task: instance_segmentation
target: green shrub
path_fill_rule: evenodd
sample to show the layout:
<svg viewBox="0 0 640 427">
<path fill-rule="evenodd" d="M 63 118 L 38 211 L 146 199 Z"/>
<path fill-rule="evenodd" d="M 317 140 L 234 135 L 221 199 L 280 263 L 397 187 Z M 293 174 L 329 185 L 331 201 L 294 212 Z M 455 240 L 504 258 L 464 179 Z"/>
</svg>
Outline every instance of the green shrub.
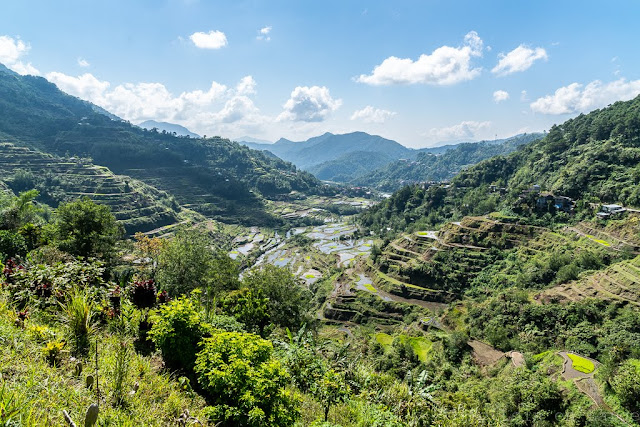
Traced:
<svg viewBox="0 0 640 427">
<path fill-rule="evenodd" d="M 208 415 L 213 423 L 224 427 L 229 426 L 291 426 L 299 416 L 299 399 L 286 389 L 289 379 L 288 374 L 279 361 L 273 357 L 273 346 L 270 342 L 252 334 L 232 332 L 221 332 L 203 340 L 203 349 L 197 356 L 195 370 L 201 387 L 208 396 L 212 406 L 208 408 Z"/>
<path fill-rule="evenodd" d="M 640 360 L 634 359 L 629 359 L 621 365 L 610 382 L 613 390 L 614 390 L 623 406 L 624 406 L 631 411 L 638 411 L 640 407 Z"/>
<path fill-rule="evenodd" d="M 206 336 L 210 334 L 212 329 L 210 325 L 204 322 L 203 318 L 191 300 L 185 296 L 164 304 L 150 316 L 152 327 L 148 335 L 161 352 L 167 366 L 176 369 L 183 369 L 187 371 L 191 371 L 195 363 L 200 341 Z"/>
<path fill-rule="evenodd" d="M 22 235 L 5 230 L 0 230 L 0 262 L 7 258 L 24 257 L 27 252 L 27 246 L 26 241 Z"/>
</svg>

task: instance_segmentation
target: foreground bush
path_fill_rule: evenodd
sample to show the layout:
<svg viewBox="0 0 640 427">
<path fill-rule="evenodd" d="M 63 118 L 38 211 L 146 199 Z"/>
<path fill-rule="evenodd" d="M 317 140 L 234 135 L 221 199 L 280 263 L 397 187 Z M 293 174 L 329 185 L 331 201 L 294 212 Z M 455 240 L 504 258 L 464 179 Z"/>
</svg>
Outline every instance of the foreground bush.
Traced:
<svg viewBox="0 0 640 427">
<path fill-rule="evenodd" d="M 289 381 L 288 374 L 279 361 L 273 357 L 273 346 L 270 342 L 252 334 L 232 332 L 220 332 L 204 340 L 202 351 L 198 354 L 195 369 L 200 385 L 208 396 L 212 405 L 208 410 L 208 416 L 215 425 L 226 426 L 291 426 L 299 416 L 299 399 L 285 388 Z"/>
<path fill-rule="evenodd" d="M 148 335 L 162 353 L 164 361 L 170 368 L 191 371 L 194 365 L 199 348 L 199 343 L 203 338 L 211 333 L 211 326 L 205 322 L 191 300 L 185 297 L 181 297 L 165 304 L 149 317 L 153 326 Z"/>
</svg>

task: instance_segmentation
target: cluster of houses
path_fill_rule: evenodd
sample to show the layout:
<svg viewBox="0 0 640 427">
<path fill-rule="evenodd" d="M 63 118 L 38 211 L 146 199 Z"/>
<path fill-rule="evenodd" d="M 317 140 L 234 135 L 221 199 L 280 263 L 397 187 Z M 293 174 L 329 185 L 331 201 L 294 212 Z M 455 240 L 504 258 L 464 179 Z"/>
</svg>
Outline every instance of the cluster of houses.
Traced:
<svg viewBox="0 0 640 427">
<path fill-rule="evenodd" d="M 569 197 L 557 195 L 549 192 L 541 192 L 541 186 L 536 184 L 525 190 L 519 195 L 518 201 L 518 205 L 530 203 L 531 201 L 535 201 L 535 206 L 531 206 L 537 210 L 543 210 L 556 209 L 554 210 L 568 213 L 572 213 L 574 210 L 575 204 L 574 200 Z"/>
<path fill-rule="evenodd" d="M 542 192 L 540 185 L 533 185 L 528 189 L 523 191 L 520 195 L 518 200 L 518 204 L 525 204 L 535 202 L 534 209 L 544 211 L 552 208 L 558 211 L 569 213 L 573 213 L 575 206 L 574 200 L 569 197 L 557 195 L 547 192 Z M 602 204 L 600 209 L 596 214 L 598 218 L 605 219 L 616 217 L 625 212 L 638 212 L 633 209 L 629 209 L 617 204 Z"/>
</svg>

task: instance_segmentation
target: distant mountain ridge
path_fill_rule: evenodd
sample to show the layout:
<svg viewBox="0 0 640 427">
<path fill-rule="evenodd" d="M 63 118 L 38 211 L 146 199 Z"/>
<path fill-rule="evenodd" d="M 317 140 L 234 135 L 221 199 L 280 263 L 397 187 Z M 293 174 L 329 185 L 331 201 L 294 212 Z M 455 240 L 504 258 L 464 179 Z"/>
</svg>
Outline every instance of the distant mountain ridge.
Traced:
<svg viewBox="0 0 640 427">
<path fill-rule="evenodd" d="M 151 130 L 154 128 L 158 129 L 160 131 L 164 131 L 171 134 L 175 134 L 178 136 L 186 136 L 194 138 L 200 138 L 200 135 L 196 134 L 185 127 L 177 124 L 165 122 L 160 122 L 153 120 L 146 120 L 146 121 L 139 123 L 138 126 L 144 129 Z"/>
<path fill-rule="evenodd" d="M 283 138 L 272 144 L 266 144 L 238 141 L 251 148 L 261 150 L 267 150 L 284 160 L 294 163 L 297 167 L 307 170 L 328 161 L 333 161 L 352 153 L 366 152 L 375 153 L 385 156 L 391 161 L 401 158 L 415 158 L 417 150 L 410 149 L 394 141 L 375 135 L 371 135 L 364 132 L 355 132 L 344 134 L 333 134 L 328 132 L 322 135 L 304 141 L 296 142 Z"/>
<path fill-rule="evenodd" d="M 370 186 L 386 191 L 392 191 L 408 182 L 448 179 L 452 177 L 462 168 L 498 154 L 507 154 L 512 151 L 521 143 L 531 141 L 532 135 L 543 136 L 537 134 L 521 135 L 509 138 L 475 142 L 466 142 L 416 149 L 408 148 L 392 140 L 363 132 L 355 132 L 344 134 L 327 133 L 302 141 L 292 141 L 283 137 L 274 143 L 257 142 L 255 138 L 237 138 L 238 142 L 254 149 L 268 152 L 313 174 L 321 180 Z M 415 168 L 417 159 L 419 164 L 428 163 L 433 169 Z M 458 157 L 455 162 L 450 158 L 434 160 L 455 151 L 457 152 L 448 156 Z"/>
</svg>

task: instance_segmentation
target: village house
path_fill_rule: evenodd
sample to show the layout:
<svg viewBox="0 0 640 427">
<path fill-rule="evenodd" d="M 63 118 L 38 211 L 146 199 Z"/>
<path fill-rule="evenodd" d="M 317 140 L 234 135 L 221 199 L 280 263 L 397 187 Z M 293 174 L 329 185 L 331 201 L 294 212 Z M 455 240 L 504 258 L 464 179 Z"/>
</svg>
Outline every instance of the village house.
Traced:
<svg viewBox="0 0 640 427">
<path fill-rule="evenodd" d="M 596 215 L 600 218 L 604 219 L 609 218 L 613 216 L 616 216 L 626 211 L 626 210 L 623 206 L 615 204 L 607 204 L 601 206 L 600 211 Z"/>
</svg>

